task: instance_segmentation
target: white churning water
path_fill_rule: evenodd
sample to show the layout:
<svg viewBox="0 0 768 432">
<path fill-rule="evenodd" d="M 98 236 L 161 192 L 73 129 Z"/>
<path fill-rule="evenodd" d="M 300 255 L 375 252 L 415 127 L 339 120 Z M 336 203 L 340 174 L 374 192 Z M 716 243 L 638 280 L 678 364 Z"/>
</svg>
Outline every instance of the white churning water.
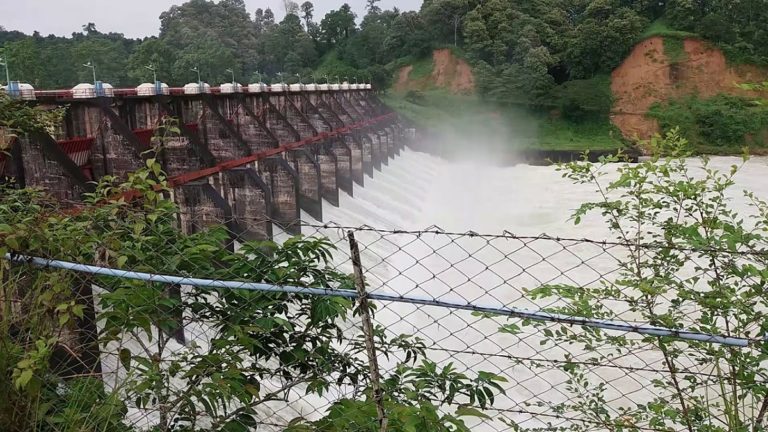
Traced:
<svg viewBox="0 0 768 432">
<path fill-rule="evenodd" d="M 573 185 L 552 167 L 522 165 L 502 167 L 481 163 L 447 161 L 427 154 L 406 150 L 371 178 L 365 177 L 365 187 L 355 187 L 354 198 L 341 192 L 339 208 L 323 203 L 324 222 L 348 226 L 368 225 L 374 228 L 416 230 L 437 225 L 446 231 L 497 234 L 507 231 L 522 236 L 548 235 L 575 238 L 608 239 L 608 232 L 599 216 L 585 218 L 578 227 L 567 220 L 577 205 L 597 198 L 591 185 Z M 565 243 L 545 240 L 523 241 L 519 239 L 397 233 L 357 232 L 369 291 L 495 306 L 509 306 L 534 309 L 560 304 L 552 299 L 530 300 L 524 290 L 555 282 L 584 287 L 615 277 L 616 261 L 624 251 L 611 249 L 609 256 L 601 245 Z M 569 354 L 575 361 L 586 361 L 595 355 L 576 345 L 541 345 L 541 328 L 525 327 L 519 334 L 499 333 L 498 328 L 506 320 L 477 317 L 468 312 L 434 307 L 379 303 L 375 321 L 387 329 L 388 336 L 408 334 L 420 337 L 430 347 L 426 356 L 444 366 L 451 362 L 461 372 L 489 371 L 504 377 L 506 394 L 498 397 L 492 410 L 486 411 L 494 419 L 479 423 L 470 421 L 473 431 L 509 430 L 498 418 L 505 417 L 527 427 L 544 427 L 548 422 L 562 426 L 563 419 L 550 417 L 551 412 L 535 404 L 565 401 L 573 397 L 564 389 L 568 376 L 549 361 L 563 359 Z M 613 409 L 650 400 L 653 395 L 651 380 L 661 377 L 659 372 L 628 370 L 628 367 L 664 370 L 658 353 L 651 351 L 616 354 L 607 364 L 589 368 L 587 375 L 591 381 L 607 383 L 606 402 Z M 299 415 L 314 419 L 323 415 L 330 404 L 351 389 L 334 389 L 319 399 L 294 390 L 289 403 L 277 402 L 260 407 L 268 423 L 285 424 Z M 739 191 L 746 188 L 768 198 L 768 158 L 753 158 L 738 176 L 732 208 L 746 211 L 747 206 Z M 337 243 L 336 265 L 351 274 L 347 243 L 341 230 L 333 228 L 315 230 L 304 226 L 305 234 L 321 233 Z M 637 318 L 627 313 L 625 304 L 605 300 L 615 318 L 630 321 Z M 205 326 L 190 325 L 185 331 L 202 346 L 206 346 Z M 741 160 L 737 158 L 713 158 L 711 165 L 722 170 Z M 385 373 L 393 367 L 398 357 L 379 358 Z M 156 416 L 134 411 L 131 416 L 151 424 Z M 113 357 L 104 361 L 106 371 L 114 371 L 118 368 Z M 322 225 L 303 213 L 304 221 Z M 261 384 L 267 389 L 280 384 L 266 382 Z M 697 367 L 681 362 L 680 369 Z M 276 231 L 277 241 L 288 237 Z M 348 324 L 360 328 L 356 318 Z M 543 328 L 557 328 L 554 323 Z"/>
<path fill-rule="evenodd" d="M 574 185 L 551 166 L 494 166 L 482 163 L 448 161 L 423 153 L 407 150 L 372 178 L 365 177 L 365 188 L 355 186 L 354 198 L 342 193 L 338 209 L 324 203 L 324 221 L 346 226 L 366 225 L 377 228 L 415 230 L 438 226 L 447 231 L 499 234 L 505 231 L 524 236 L 548 235 L 575 238 L 610 239 L 608 231 L 599 214 L 585 218 L 577 227 L 568 219 L 578 204 L 598 199 L 593 185 Z M 529 243 L 511 239 L 492 239 L 433 235 L 358 233 L 369 290 L 453 301 L 467 301 L 484 305 L 524 307 L 534 309 L 558 304 L 551 300 L 528 300 L 524 290 L 555 283 L 585 286 L 614 277 L 621 250 L 610 250 L 607 255 L 601 246 L 589 244 L 569 244 L 538 240 Z M 420 336 L 431 348 L 428 357 L 444 365 L 452 361 L 459 370 L 489 371 L 506 377 L 506 396 L 501 396 L 489 414 L 517 421 L 528 427 L 544 426 L 546 422 L 561 423 L 561 419 L 529 414 L 549 412 L 535 406 L 536 401 L 557 402 L 571 398 L 564 385 L 568 377 L 553 364 L 534 365 L 510 357 L 561 360 L 568 354 L 581 361 L 594 356 L 577 346 L 541 345 L 541 329 L 526 328 L 518 335 L 499 333 L 500 319 L 481 318 L 464 311 L 398 304 L 380 304 L 375 320 L 393 336 L 405 333 Z M 634 372 L 609 366 L 664 369 L 658 352 L 622 353 L 608 366 L 591 368 L 590 379 L 607 382 L 606 398 L 613 409 L 651 400 L 651 380 L 660 376 L 654 372 Z M 740 191 L 747 189 L 764 198 L 768 197 L 768 158 L 753 158 L 739 174 L 733 192 L 732 208 L 747 211 L 747 204 Z M 339 230 L 329 229 L 319 231 L 339 243 L 338 266 L 349 272 L 347 245 Z M 709 165 L 726 172 L 733 164 L 741 164 L 741 158 L 714 157 Z M 633 321 L 624 304 L 606 300 L 616 319 Z M 503 424 L 492 420 L 476 426 L 476 430 L 507 430 Z M 320 408 L 294 405 L 305 414 Z M 295 413 L 277 408 L 278 414 L 289 418 Z M 382 360 L 382 369 L 391 368 L 395 362 Z M 302 214 L 305 221 L 316 223 L 308 215 Z M 606 168 L 615 174 L 617 165 Z M 315 231 L 305 227 L 307 235 Z"/>
</svg>

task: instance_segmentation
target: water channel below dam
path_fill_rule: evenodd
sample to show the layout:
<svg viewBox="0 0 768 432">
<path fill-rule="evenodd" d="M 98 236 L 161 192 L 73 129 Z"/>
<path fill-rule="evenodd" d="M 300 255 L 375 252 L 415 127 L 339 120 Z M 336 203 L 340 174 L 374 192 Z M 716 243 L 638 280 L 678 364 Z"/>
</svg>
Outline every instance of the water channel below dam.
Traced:
<svg viewBox="0 0 768 432">
<path fill-rule="evenodd" d="M 350 273 L 348 245 L 339 226 L 352 227 L 367 226 L 384 230 L 442 230 L 455 233 L 501 234 L 506 232 L 521 236 L 547 235 L 577 239 L 612 240 L 606 224 L 598 213 L 585 218 L 577 226 L 568 218 L 581 203 L 600 199 L 593 185 L 575 185 L 552 166 L 496 166 L 486 161 L 455 162 L 408 149 L 384 170 L 367 179 L 364 189 L 356 186 L 353 197 L 342 193 L 339 207 L 324 205 L 324 223 L 302 214 L 304 221 L 319 227 L 303 227 L 305 235 L 327 235 L 338 247 L 335 265 Z M 614 279 L 624 251 L 593 244 L 445 234 L 362 231 L 355 234 L 361 246 L 368 288 L 374 292 L 496 307 L 514 307 L 538 310 L 560 304 L 554 299 L 531 299 L 526 291 L 542 285 L 559 283 L 582 287 Z M 389 336 L 409 334 L 422 338 L 430 348 L 427 356 L 442 365 L 452 362 L 462 372 L 490 371 L 506 378 L 505 395 L 499 397 L 489 415 L 513 420 L 528 428 L 569 423 L 563 419 L 546 417 L 546 409 L 536 408 L 536 403 L 564 401 L 573 396 L 563 389 L 568 376 L 554 365 L 532 364 L 531 359 L 587 359 L 593 355 L 577 346 L 542 345 L 541 329 L 526 327 L 518 334 L 499 333 L 499 326 L 508 320 L 481 318 L 467 311 L 398 303 L 380 303 L 374 322 L 385 327 Z M 633 368 L 664 370 L 662 356 L 656 351 L 618 356 L 609 366 L 592 368 L 587 375 L 607 384 L 606 399 L 613 410 L 653 399 L 652 381 L 660 376 L 655 372 L 626 370 Z M 768 158 L 756 157 L 747 162 L 736 178 L 736 185 L 730 191 L 732 210 L 750 211 L 742 190 L 752 190 L 759 198 L 768 198 Z M 288 420 L 298 415 L 314 417 L 344 392 L 311 403 L 305 396 L 299 403 L 276 407 L 273 415 Z M 605 300 L 605 305 L 614 313 L 613 319 L 627 321 L 640 320 L 621 303 Z M 709 165 L 724 172 L 743 161 L 736 157 L 713 157 Z M 507 430 L 504 424 L 492 419 L 481 422 L 471 421 L 473 430 Z M 614 177 L 620 164 L 607 166 L 605 182 Z M 384 371 L 393 367 L 397 359 L 381 360 Z M 692 167 L 701 166 L 698 159 L 689 160 Z M 287 238 L 284 233 L 276 233 L 276 239 Z M 697 368 L 694 364 L 679 366 Z M 547 325 L 554 330 L 557 324 Z"/>
<path fill-rule="evenodd" d="M 600 215 L 585 217 L 577 227 L 569 219 L 573 210 L 583 202 L 599 199 L 592 185 L 574 185 L 552 166 L 498 166 L 486 161 L 455 162 L 407 149 L 385 169 L 365 178 L 365 187 L 354 186 L 354 197 L 342 192 L 338 208 L 324 202 L 322 223 L 303 213 L 303 234 L 327 236 L 337 247 L 332 265 L 348 274 L 352 273 L 345 227 L 372 227 L 356 230 L 368 292 L 492 308 L 516 308 L 534 311 L 565 305 L 563 299 L 531 297 L 529 290 L 546 285 L 560 284 L 582 288 L 614 281 L 627 252 L 624 248 L 570 240 L 538 238 L 539 234 L 575 239 L 610 240 L 610 235 Z M 557 330 L 562 324 L 548 323 L 540 327 L 525 325 L 518 319 L 482 316 L 460 309 L 410 303 L 376 301 L 374 324 L 384 329 L 387 340 L 405 334 L 420 338 L 426 346 L 425 356 L 442 368 L 449 365 L 473 378 L 480 370 L 502 376 L 504 393 L 497 395 L 492 407 L 485 410 L 490 419 L 466 418 L 467 425 L 474 431 L 508 431 L 510 420 L 525 428 L 560 427 L 579 422 L 580 413 L 555 413 L 547 404 L 573 401 L 574 395 L 568 388 L 569 375 L 562 370 L 563 362 L 584 362 L 588 382 L 605 385 L 605 406 L 612 413 L 663 397 L 652 383 L 667 377 L 662 354 L 649 343 L 638 341 L 638 347 L 622 351 L 609 344 L 598 344 L 587 349 L 581 344 L 556 344 L 545 341 L 544 332 Z M 297 387 L 286 400 L 260 404 L 258 418 L 266 420 L 261 430 L 279 431 L 299 416 L 313 421 L 325 415 L 332 403 L 361 391 L 346 384 L 332 387 L 321 396 L 312 395 Z M 730 194 L 732 209 L 748 213 L 748 204 L 741 191 L 748 188 L 761 198 L 768 198 L 768 158 L 753 158 L 743 167 Z M 645 323 L 625 303 L 609 298 L 599 299 L 612 320 Z M 395 349 L 390 356 L 378 355 L 379 365 L 385 378 L 404 357 Z M 184 331 L 203 347 L 209 334 L 205 323 L 192 323 Z M 706 366 L 682 357 L 676 367 L 690 373 L 705 373 Z M 715 157 L 710 166 L 725 172 L 741 158 Z M 344 325 L 350 338 L 360 334 L 360 317 L 352 315 Z M 131 415 L 149 425 L 156 421 L 154 415 L 136 411 Z M 499 332 L 500 326 L 512 323 L 521 327 L 515 332 Z M 280 388 L 280 383 L 266 380 L 260 384 L 271 391 Z M 120 371 L 113 359 L 104 362 L 105 371 Z M 621 165 L 609 165 L 605 181 L 609 180 Z M 282 242 L 289 236 L 275 228 L 275 239 Z M 595 364 L 593 359 L 609 352 L 611 358 Z M 172 341 L 173 351 L 186 349 Z M 456 404 L 440 408 L 453 412 Z M 339 348 L 347 347 L 350 339 L 344 339 Z M 467 403 L 460 397 L 454 403 Z M 691 160 L 691 167 L 701 163 Z"/>
</svg>

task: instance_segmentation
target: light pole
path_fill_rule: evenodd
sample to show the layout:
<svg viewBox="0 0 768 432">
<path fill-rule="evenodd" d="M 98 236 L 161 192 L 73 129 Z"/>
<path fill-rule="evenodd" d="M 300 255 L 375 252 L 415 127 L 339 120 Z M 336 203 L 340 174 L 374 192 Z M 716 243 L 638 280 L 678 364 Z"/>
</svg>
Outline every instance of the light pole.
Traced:
<svg viewBox="0 0 768 432">
<path fill-rule="evenodd" d="M 151 63 L 148 65 L 144 67 L 152 72 L 153 74 L 153 83 L 155 83 L 157 82 L 157 78 L 156 67 L 152 64 Z"/>
<path fill-rule="evenodd" d="M 356 76 L 354 77 L 353 78 L 355 85 L 359 84 L 358 83 L 357 77 Z"/>
<path fill-rule="evenodd" d="M 326 86 L 328 84 L 330 84 L 329 76 L 327 75 L 322 76 L 324 77 L 326 82 L 325 81 Z"/>
<path fill-rule="evenodd" d="M 7 59 L 5 56 L 1 57 L 0 58 L 0 65 L 2 65 L 5 69 L 6 81 L 6 85 L 9 86 L 10 84 L 10 78 L 8 64 Z"/>
<path fill-rule="evenodd" d="M 299 85 L 302 85 L 302 79 L 299 73 L 297 73 L 296 76 L 298 77 L 298 81 Z"/>
<path fill-rule="evenodd" d="M 87 62 L 89 63 L 83 64 L 83 67 L 89 68 L 92 70 L 93 80 L 94 85 L 96 85 L 96 67 L 92 62 L 92 61 Z"/>
<path fill-rule="evenodd" d="M 340 79 L 338 75 L 334 77 L 336 78 L 337 81 L 337 84 L 340 84 Z"/>
<path fill-rule="evenodd" d="M 198 84 L 201 85 L 202 85 L 201 77 L 200 75 L 200 71 L 198 67 L 196 66 L 189 70 L 196 72 L 198 80 Z"/>
<path fill-rule="evenodd" d="M 278 72 L 277 74 L 279 78 L 280 82 L 280 84 L 283 84 L 283 74 L 282 72 Z"/>
<path fill-rule="evenodd" d="M 229 68 L 225 70 L 227 71 L 225 72 L 229 72 L 232 76 L 232 84 L 235 85 L 235 74 L 233 70 L 234 69 Z"/>
</svg>

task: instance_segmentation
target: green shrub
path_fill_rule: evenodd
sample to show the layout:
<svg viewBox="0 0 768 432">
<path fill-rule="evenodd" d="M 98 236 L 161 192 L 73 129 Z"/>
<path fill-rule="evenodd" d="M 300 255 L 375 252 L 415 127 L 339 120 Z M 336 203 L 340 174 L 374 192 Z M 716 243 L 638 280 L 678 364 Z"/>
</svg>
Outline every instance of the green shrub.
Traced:
<svg viewBox="0 0 768 432">
<path fill-rule="evenodd" d="M 735 96 L 722 94 L 710 98 L 704 99 L 694 96 L 681 99 L 671 100 L 662 104 L 654 104 L 647 114 L 657 120 L 662 131 L 666 132 L 679 125 L 681 134 L 696 147 L 711 146 L 717 148 L 740 147 L 748 143 L 746 137 L 752 137 L 750 144 L 761 146 L 766 144 L 759 134 L 768 127 L 768 108 L 757 105 L 751 100 Z"/>
<path fill-rule="evenodd" d="M 684 39 L 677 37 L 665 36 L 663 40 L 664 53 L 667 58 L 669 62 L 673 64 L 682 62 L 686 60 L 687 55 L 684 49 Z"/>
<path fill-rule="evenodd" d="M 606 75 L 599 75 L 589 79 L 569 81 L 554 88 L 549 95 L 561 112 L 564 119 L 575 121 L 583 121 L 589 119 L 606 117 L 612 107 L 613 99 L 610 87 L 610 77 Z"/>
</svg>

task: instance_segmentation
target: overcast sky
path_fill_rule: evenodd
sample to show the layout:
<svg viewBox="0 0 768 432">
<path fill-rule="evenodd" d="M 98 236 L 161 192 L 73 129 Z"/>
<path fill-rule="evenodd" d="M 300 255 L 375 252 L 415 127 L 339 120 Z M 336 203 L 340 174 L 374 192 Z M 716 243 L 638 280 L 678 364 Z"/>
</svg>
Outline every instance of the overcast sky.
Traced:
<svg viewBox="0 0 768 432">
<path fill-rule="evenodd" d="M 184 0 L 0 0 L 0 25 L 8 30 L 18 30 L 30 34 L 36 30 L 44 35 L 53 34 L 67 37 L 73 32 L 79 32 L 85 23 L 94 22 L 98 30 L 104 32 L 117 32 L 136 38 L 159 34 L 159 15 L 173 5 L 184 3 Z M 315 20 L 319 21 L 322 16 L 331 9 L 336 9 L 346 1 L 360 17 L 364 11 L 365 0 L 311 0 L 315 6 Z M 282 0 L 244 0 L 250 13 L 259 8 L 271 8 L 279 20 L 284 15 Z M 412 10 L 420 8 L 421 0 L 381 0 L 379 4 L 384 10 L 396 6 L 402 10 Z"/>
</svg>

